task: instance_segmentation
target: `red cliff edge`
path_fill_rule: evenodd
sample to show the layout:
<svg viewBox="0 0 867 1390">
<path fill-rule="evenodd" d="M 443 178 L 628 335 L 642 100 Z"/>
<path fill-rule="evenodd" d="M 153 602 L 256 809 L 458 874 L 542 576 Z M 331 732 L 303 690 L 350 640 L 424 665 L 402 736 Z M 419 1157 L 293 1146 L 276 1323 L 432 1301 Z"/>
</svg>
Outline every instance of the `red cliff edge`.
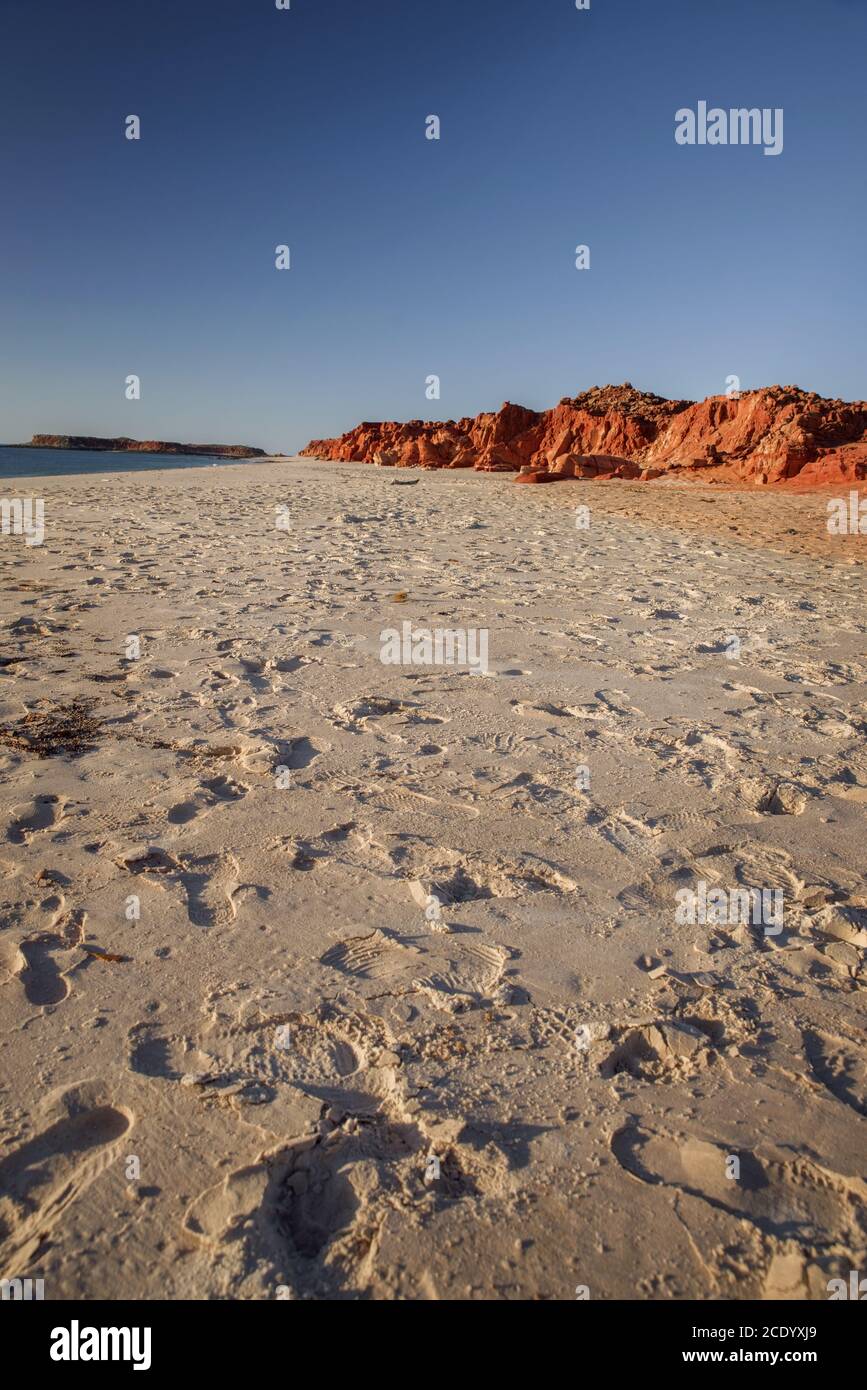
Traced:
<svg viewBox="0 0 867 1390">
<path fill-rule="evenodd" d="M 368 462 L 388 467 L 453 468 L 516 472 L 528 481 L 552 481 L 562 478 L 691 478 L 722 483 L 815 486 L 852 482 L 867 478 L 867 403 L 826 399 L 796 387 L 773 386 L 732 396 L 713 396 L 701 402 L 673 401 L 624 386 L 595 387 L 542 413 L 506 402 L 499 411 L 447 422 L 363 423 L 339 438 L 312 441 L 301 454 L 327 460 Z"/>
</svg>

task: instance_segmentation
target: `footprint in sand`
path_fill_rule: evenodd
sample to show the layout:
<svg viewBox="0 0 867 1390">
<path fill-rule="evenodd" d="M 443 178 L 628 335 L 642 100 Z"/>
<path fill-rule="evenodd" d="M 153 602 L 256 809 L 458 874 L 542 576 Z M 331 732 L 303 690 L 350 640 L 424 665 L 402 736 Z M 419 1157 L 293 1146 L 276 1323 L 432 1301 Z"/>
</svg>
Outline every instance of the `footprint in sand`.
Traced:
<svg viewBox="0 0 867 1390">
<path fill-rule="evenodd" d="M 28 844 L 36 833 L 52 828 L 63 819 L 66 803 L 63 799 L 55 795 L 44 794 L 36 797 L 26 814 L 22 815 L 12 822 L 7 831 L 7 838 L 14 843 Z"/>
<path fill-rule="evenodd" d="M 164 1034 L 157 1026 L 150 1024 L 138 1024 L 128 1033 L 129 1051 L 128 1061 L 130 1069 L 139 1075 L 167 1081 L 178 1081 L 185 1074 L 205 1069 L 209 1060 L 196 1049 L 191 1039 L 176 1033 Z"/>
<path fill-rule="evenodd" d="M 13 941 L 3 937 L 0 941 L 0 985 L 8 984 L 11 980 L 18 978 L 26 967 L 26 961 L 17 942 Z"/>
<path fill-rule="evenodd" d="M 83 940 L 86 914 L 81 908 L 63 915 L 64 901 L 62 894 L 47 899 L 40 905 L 44 911 L 53 913 L 52 930 L 42 932 L 18 943 L 6 942 L 0 955 L 0 984 L 17 977 L 29 1003 L 38 1007 L 52 1006 L 62 1002 L 71 993 L 67 973 L 55 959 L 55 953 L 68 951 Z"/>
<path fill-rule="evenodd" d="M 415 844 L 410 840 L 396 858 L 405 872 L 423 880 L 444 904 L 466 903 L 494 898 L 518 898 L 527 893 L 548 892 L 559 896 L 576 892 L 578 885 L 574 880 L 540 857 L 532 855 L 510 858 L 503 856 L 489 859 L 474 851 L 463 852 L 446 847 L 432 846 L 420 840 Z"/>
<path fill-rule="evenodd" d="M 46 933 L 27 941 L 21 942 L 20 949 L 25 965 L 19 976 L 29 1003 L 41 1007 L 59 1004 L 69 995 L 70 987 L 67 979 L 54 958 L 55 951 L 69 949 L 69 943 L 52 933 Z"/>
<path fill-rule="evenodd" d="M 306 768 L 325 752 L 329 751 L 329 745 L 322 745 L 304 736 L 300 736 L 289 741 L 282 749 L 279 755 L 279 765 L 294 770 L 301 770 Z"/>
<path fill-rule="evenodd" d="M 223 925 L 236 919 L 237 909 L 234 898 L 239 886 L 237 877 L 238 865 L 233 855 L 216 854 L 182 859 L 183 871 L 180 877 L 187 895 L 187 908 L 190 921 L 194 925 L 207 928 Z"/>
<path fill-rule="evenodd" d="M 324 1005 L 311 1014 L 286 1013 L 238 1026 L 217 1022 L 209 1029 L 203 1043 L 216 1071 L 237 1081 L 242 1081 L 274 1096 L 263 1113 L 264 1120 L 271 1120 L 271 1109 L 296 1106 L 299 1093 L 312 1100 L 327 1102 L 357 1114 L 375 1112 L 398 1084 L 387 1031 L 380 1020 L 361 1011 L 342 1014 Z"/>
<path fill-rule="evenodd" d="M 167 813 L 167 818 L 171 824 L 185 824 L 209 811 L 218 805 L 241 800 L 249 792 L 249 787 L 227 775 L 221 775 L 214 778 L 205 780 L 192 798 L 172 806 Z"/>
<path fill-rule="evenodd" d="M 228 775 L 221 775 L 214 778 L 204 781 L 202 785 L 205 791 L 209 793 L 216 801 L 235 801 L 244 797 L 250 788 L 242 783 L 236 781 Z"/>
<path fill-rule="evenodd" d="M 246 1122 L 262 1126 L 285 1138 L 311 1131 L 318 1124 L 325 1102 L 356 1114 L 374 1114 L 398 1086 L 390 1035 L 380 1019 L 357 1011 L 344 1014 L 324 1005 L 312 1013 L 282 1013 L 243 1020 L 224 1014 L 219 996 L 198 1042 L 175 1033 L 163 1033 L 157 1025 L 141 1024 L 129 1033 L 129 1066 L 136 1074 L 164 1082 L 181 1082 L 186 1092 L 207 1104 L 217 1103 L 237 1111 Z"/>
<path fill-rule="evenodd" d="M 358 698 L 346 704 L 338 704 L 333 707 L 331 722 L 335 727 L 357 734 L 368 731 L 371 727 L 371 721 L 396 716 L 404 716 L 413 707 L 407 701 L 372 695 Z"/>
<path fill-rule="evenodd" d="M 806 1054 L 815 1075 L 838 1100 L 849 1106 L 862 1116 L 867 1116 L 867 1063 L 862 1048 L 855 1043 L 820 1031 L 807 1030 L 803 1035 Z"/>
<path fill-rule="evenodd" d="M 304 656 L 292 656 L 290 657 L 278 659 L 275 663 L 275 670 L 284 673 L 293 673 L 312 663 L 312 659 Z"/>
<path fill-rule="evenodd" d="M 732 1216 L 749 1221 L 761 1231 L 781 1239 L 798 1240 L 821 1248 L 839 1241 L 863 1240 L 864 1224 L 858 1217 L 867 1188 L 863 1181 L 834 1173 L 805 1157 L 763 1142 L 752 1152 L 730 1148 L 686 1134 L 678 1135 L 629 1125 L 614 1133 L 610 1146 L 618 1162 L 633 1177 L 645 1183 L 679 1189 Z M 726 1177 L 729 1155 L 739 1158 L 740 1172 L 736 1180 Z"/>
<path fill-rule="evenodd" d="M 0 1163 L 0 1261 L 6 1278 L 23 1275 L 51 1242 L 51 1232 L 62 1214 L 120 1153 L 120 1142 L 134 1124 L 131 1112 L 105 1103 L 93 1103 L 96 1095 L 88 1095 L 88 1086 L 69 1092 L 63 1099 L 68 1113 Z"/>
<path fill-rule="evenodd" d="M 323 964 L 353 977 L 356 990 L 367 999 L 387 993 L 403 994 L 422 992 L 435 1006 L 450 1012 L 457 1012 L 491 998 L 499 984 L 510 955 L 509 951 L 495 944 L 479 943 L 452 935 L 392 937 L 377 929 L 367 935 L 348 938 L 329 949 L 321 959 Z"/>
<path fill-rule="evenodd" d="M 238 879 L 238 863 L 230 852 L 199 856 L 180 855 L 176 857 L 157 847 L 152 847 L 144 853 L 118 861 L 121 867 L 134 874 L 152 874 L 179 884 L 185 893 L 189 919 L 192 925 L 209 928 L 233 922 L 237 914 L 237 905 L 244 895 L 261 891 L 254 885 L 240 885 Z"/>
<path fill-rule="evenodd" d="M 287 1145 L 276 1160 L 237 1169 L 197 1197 L 189 1207 L 183 1224 L 186 1232 L 210 1244 L 244 1241 L 250 1262 L 288 1263 L 290 1280 L 304 1279 L 304 1262 L 317 1261 L 317 1272 L 328 1267 L 330 1251 L 339 1252 L 340 1280 L 362 1281 L 362 1268 L 370 1248 L 370 1234 L 393 1212 L 408 1212 L 416 1203 L 430 1137 L 422 1126 L 403 1113 L 400 1099 L 390 1090 L 366 1113 L 364 1123 L 349 1131 L 334 1130 L 324 1143 L 311 1136 L 303 1143 Z M 480 1196 L 488 1179 L 499 1171 L 495 1161 L 484 1169 L 468 1151 L 452 1142 L 442 1157 L 441 1193 L 450 1203 L 459 1198 Z M 349 1055 L 337 1060 L 338 1069 L 353 1062 Z M 296 1021 L 301 1031 L 310 1019 Z"/>
<path fill-rule="evenodd" d="M 179 825 L 186 824 L 202 814 L 205 809 L 199 801 L 192 799 L 177 803 L 168 810 L 167 817 L 169 823 Z"/>
</svg>

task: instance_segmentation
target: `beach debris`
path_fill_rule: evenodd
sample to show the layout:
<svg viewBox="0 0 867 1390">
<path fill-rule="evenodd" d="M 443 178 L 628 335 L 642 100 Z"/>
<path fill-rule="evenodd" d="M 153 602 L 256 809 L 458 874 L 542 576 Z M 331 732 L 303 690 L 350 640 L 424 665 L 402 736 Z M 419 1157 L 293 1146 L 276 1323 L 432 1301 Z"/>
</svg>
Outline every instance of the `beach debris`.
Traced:
<svg viewBox="0 0 867 1390">
<path fill-rule="evenodd" d="M 82 698 L 31 711 L 15 724 L 0 724 L 0 744 L 42 758 L 48 758 L 61 754 L 75 758 L 95 747 L 96 736 L 101 732 L 101 722 L 91 714 L 96 700 Z"/>
<path fill-rule="evenodd" d="M 119 954 L 109 952 L 97 947 L 82 945 L 82 948 L 88 956 L 108 962 L 113 963 L 124 963 L 128 962 L 133 958 Z"/>
</svg>

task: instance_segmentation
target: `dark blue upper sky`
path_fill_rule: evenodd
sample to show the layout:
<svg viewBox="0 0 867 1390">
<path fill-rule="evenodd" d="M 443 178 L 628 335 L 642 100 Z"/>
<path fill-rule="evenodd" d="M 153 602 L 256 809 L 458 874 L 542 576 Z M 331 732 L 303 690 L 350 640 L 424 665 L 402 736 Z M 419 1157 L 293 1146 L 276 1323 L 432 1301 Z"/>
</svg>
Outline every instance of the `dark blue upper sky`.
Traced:
<svg viewBox="0 0 867 1390">
<path fill-rule="evenodd" d="M 860 0 L 597 0 L 583 13 L 570 0 L 293 0 L 287 12 L 264 0 L 4 0 L 0 14 L 0 167 L 5 208 L 0 223 L 0 438 L 13 442 L 39 430 L 250 443 L 287 452 L 365 419 L 461 417 L 512 399 L 541 409 L 594 384 L 625 381 L 675 397 L 722 392 L 733 373 L 748 387 L 792 382 L 846 399 L 867 397 L 867 159 L 867 6 Z M 703 100 L 712 106 L 784 108 L 785 150 L 774 159 L 755 147 L 681 147 L 674 141 L 675 111 Z M 123 381 L 130 372 L 141 376 L 142 400 L 126 402 Z M 592 248 L 589 273 L 573 268 L 576 244 Z M 292 270 L 273 268 L 278 243 L 291 246 Z M 141 141 L 123 138 L 129 113 L 142 118 Z M 441 141 L 425 140 L 425 116 L 441 118 Z M 428 375 L 441 377 L 441 400 L 424 398 Z"/>
</svg>

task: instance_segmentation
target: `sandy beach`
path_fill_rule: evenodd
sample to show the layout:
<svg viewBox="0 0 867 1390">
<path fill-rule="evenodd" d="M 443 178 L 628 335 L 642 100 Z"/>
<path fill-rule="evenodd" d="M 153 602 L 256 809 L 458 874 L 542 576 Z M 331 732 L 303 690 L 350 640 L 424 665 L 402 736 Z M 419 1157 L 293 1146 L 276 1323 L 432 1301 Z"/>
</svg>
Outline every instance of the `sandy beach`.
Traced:
<svg viewBox="0 0 867 1390">
<path fill-rule="evenodd" d="M 45 499 L 44 543 L 4 534 L 0 684 L 0 1075 L 0 1265 L 5 1276 L 43 1278 L 52 1299 L 827 1299 L 828 1280 L 867 1268 L 865 999 L 867 742 L 864 536 L 827 534 L 827 493 L 607 482 L 518 489 L 509 475 L 401 470 L 306 460 L 18 481 L 14 494 Z M 414 660 L 382 664 L 382 633 L 486 633 L 484 669 Z M 718 909 L 719 895 L 774 907 L 757 922 Z"/>
</svg>

